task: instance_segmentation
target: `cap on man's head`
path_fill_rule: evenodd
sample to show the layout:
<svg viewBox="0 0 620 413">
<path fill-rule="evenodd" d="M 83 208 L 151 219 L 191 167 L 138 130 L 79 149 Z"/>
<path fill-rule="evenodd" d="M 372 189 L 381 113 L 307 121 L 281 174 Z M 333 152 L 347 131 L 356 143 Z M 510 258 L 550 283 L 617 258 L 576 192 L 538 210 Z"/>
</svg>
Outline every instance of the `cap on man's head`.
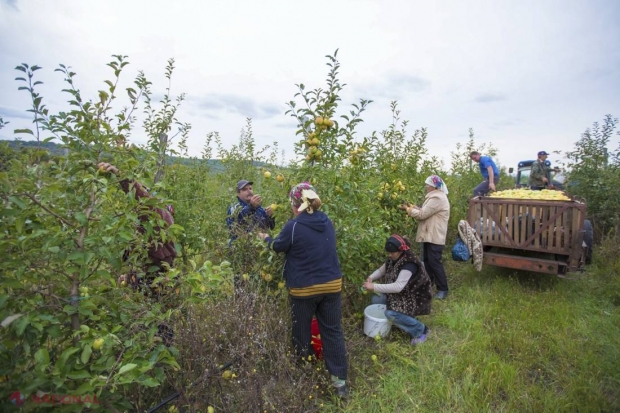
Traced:
<svg viewBox="0 0 620 413">
<path fill-rule="evenodd" d="M 548 155 L 550 154 L 545 151 L 539 151 L 538 154 L 538 156 Z"/>
<path fill-rule="evenodd" d="M 239 180 L 236 186 L 237 193 L 238 192 L 248 185 L 253 185 L 253 182 L 251 181 L 243 180 Z"/>
</svg>

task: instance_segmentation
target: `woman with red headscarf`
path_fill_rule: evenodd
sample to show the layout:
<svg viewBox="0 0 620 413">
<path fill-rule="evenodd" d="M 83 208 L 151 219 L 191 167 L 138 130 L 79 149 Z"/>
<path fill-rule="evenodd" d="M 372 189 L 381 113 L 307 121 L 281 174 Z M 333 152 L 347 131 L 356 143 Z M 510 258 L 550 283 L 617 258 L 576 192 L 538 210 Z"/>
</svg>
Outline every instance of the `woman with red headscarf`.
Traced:
<svg viewBox="0 0 620 413">
<path fill-rule="evenodd" d="M 302 182 L 292 188 L 289 194 L 291 208 L 294 218 L 288 221 L 274 239 L 266 233 L 258 233 L 259 238 L 265 241 L 270 249 L 287 254 L 283 274 L 288 289 L 292 320 L 292 340 L 294 349 L 299 356 L 306 357 L 311 353 L 311 327 L 313 316 L 317 319 L 321 336 L 323 356 L 337 395 L 342 398 L 348 397 L 348 390 L 346 384 L 348 365 L 343 330 L 341 324 L 341 302 L 342 276 L 336 248 L 335 230 L 330 219 L 320 210 L 322 203 L 314 187 L 309 182 Z"/>
<path fill-rule="evenodd" d="M 431 281 L 419 259 L 411 252 L 409 239 L 395 234 L 386 239 L 385 249 L 388 253 L 388 257 L 385 263 L 368 277 L 363 287 L 378 294 L 372 297 L 372 304 L 386 304 L 387 308 L 385 312 L 386 317 L 397 327 L 411 335 L 411 345 L 422 344 L 426 340 L 429 328 L 419 321 L 416 316 L 430 314 L 432 296 L 431 287 Z M 384 277 L 385 284 L 376 284 L 372 282 Z"/>
</svg>

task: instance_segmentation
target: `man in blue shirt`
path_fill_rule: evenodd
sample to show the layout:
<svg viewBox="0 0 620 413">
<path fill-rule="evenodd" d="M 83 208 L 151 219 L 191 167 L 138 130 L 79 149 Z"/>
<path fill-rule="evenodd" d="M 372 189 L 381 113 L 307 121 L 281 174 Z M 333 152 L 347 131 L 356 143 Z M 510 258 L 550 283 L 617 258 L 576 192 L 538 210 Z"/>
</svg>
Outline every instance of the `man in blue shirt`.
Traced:
<svg viewBox="0 0 620 413">
<path fill-rule="evenodd" d="M 263 231 L 275 228 L 275 220 L 273 217 L 273 210 L 269 207 L 265 209 L 261 206 L 262 200 L 261 196 L 253 193 L 253 182 L 245 180 L 241 180 L 236 184 L 237 197 L 237 201 L 228 207 L 226 222 L 230 232 L 230 244 L 240 235 L 250 232 L 256 229 Z"/>
<path fill-rule="evenodd" d="M 499 170 L 493 160 L 487 156 L 482 156 L 479 152 L 475 151 L 470 153 L 470 158 L 475 162 L 479 163 L 480 170 L 483 177 L 484 181 L 474 188 L 473 197 L 486 195 L 488 192 L 496 190 L 496 186 L 499 182 Z"/>
</svg>

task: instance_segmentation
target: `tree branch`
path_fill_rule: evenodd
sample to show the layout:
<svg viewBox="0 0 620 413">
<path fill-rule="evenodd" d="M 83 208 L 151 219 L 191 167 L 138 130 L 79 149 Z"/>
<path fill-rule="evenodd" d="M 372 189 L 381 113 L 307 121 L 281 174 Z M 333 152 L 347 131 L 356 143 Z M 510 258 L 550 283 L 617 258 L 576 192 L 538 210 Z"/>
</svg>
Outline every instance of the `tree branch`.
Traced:
<svg viewBox="0 0 620 413">
<path fill-rule="evenodd" d="M 53 211 L 48 207 L 44 205 L 38 200 L 36 198 L 33 194 L 27 193 L 25 193 L 21 194 L 27 197 L 33 202 L 44 210 L 51 215 L 57 218 L 58 219 L 67 226 L 74 227 L 75 225 L 66 218 L 58 214 Z"/>
</svg>

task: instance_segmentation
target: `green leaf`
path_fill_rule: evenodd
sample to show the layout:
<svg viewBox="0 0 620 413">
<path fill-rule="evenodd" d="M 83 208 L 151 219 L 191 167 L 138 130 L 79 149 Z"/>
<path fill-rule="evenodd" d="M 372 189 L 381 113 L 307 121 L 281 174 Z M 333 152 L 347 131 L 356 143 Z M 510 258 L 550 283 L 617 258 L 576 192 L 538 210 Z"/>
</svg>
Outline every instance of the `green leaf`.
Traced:
<svg viewBox="0 0 620 413">
<path fill-rule="evenodd" d="M 62 331 L 58 325 L 53 325 L 47 328 L 47 330 L 49 336 L 55 339 L 59 338 L 63 335 Z"/>
<path fill-rule="evenodd" d="M 91 376 L 89 372 L 85 370 L 78 370 L 80 371 L 75 371 L 68 374 L 67 375 L 68 378 L 75 380 L 81 379 L 90 378 Z"/>
<path fill-rule="evenodd" d="M 69 348 L 62 352 L 62 353 L 58 359 L 58 363 L 62 363 L 63 367 L 67 361 L 71 356 L 80 350 L 79 348 L 75 347 L 69 347 Z"/>
<path fill-rule="evenodd" d="M 35 357 L 35 362 L 37 363 L 38 367 L 42 369 L 46 367 L 50 364 L 50 359 L 48 351 L 44 348 L 40 348 L 35 354 L 34 359 Z"/>
<path fill-rule="evenodd" d="M 92 393 L 94 389 L 94 387 L 88 383 L 86 382 L 81 385 L 75 390 L 75 394 L 77 395 L 81 395 L 87 393 Z"/>
<path fill-rule="evenodd" d="M 86 226 L 88 222 L 88 218 L 86 216 L 83 212 L 77 212 L 75 215 L 76 220 L 83 226 Z"/>
<path fill-rule="evenodd" d="M 4 287 L 8 287 L 18 289 L 23 289 L 23 286 L 24 287 L 20 281 L 13 278 L 0 278 L 0 285 Z"/>
<path fill-rule="evenodd" d="M 155 387 L 159 386 L 160 383 L 154 378 L 153 377 L 149 377 L 144 380 L 140 381 L 140 385 L 141 384 L 148 387 Z"/>
<path fill-rule="evenodd" d="M 23 334 L 30 321 L 29 317 L 23 317 L 16 322 L 16 332 L 18 336 L 24 335 Z"/>
<path fill-rule="evenodd" d="M 81 264 L 82 262 L 83 264 L 84 256 L 84 252 L 78 251 L 72 253 L 66 258 L 71 261 L 75 261 Z"/>
<path fill-rule="evenodd" d="M 25 207 L 25 203 L 19 198 L 15 196 L 9 196 L 9 201 L 14 204 L 17 205 L 20 209 L 24 209 Z"/>
<path fill-rule="evenodd" d="M 29 134 L 34 136 L 34 134 L 32 130 L 30 129 L 24 128 L 22 129 L 15 129 L 14 132 L 16 134 Z"/>
<path fill-rule="evenodd" d="M 71 305 L 65 305 L 63 308 L 63 310 L 66 314 L 71 315 L 76 313 L 78 309 L 75 306 Z"/>
<path fill-rule="evenodd" d="M 86 364 L 89 360 L 91 356 L 92 352 L 92 348 L 90 344 L 86 344 L 84 348 L 80 358 L 83 364 Z"/>
<path fill-rule="evenodd" d="M 126 241 L 128 241 L 133 240 L 134 236 L 133 233 L 130 233 L 126 231 L 120 231 L 118 235 L 119 235 L 120 238 Z"/>
<path fill-rule="evenodd" d="M 121 375 L 127 372 L 132 370 L 137 367 L 137 364 L 131 363 L 124 365 L 119 369 L 118 375 Z"/>
</svg>

